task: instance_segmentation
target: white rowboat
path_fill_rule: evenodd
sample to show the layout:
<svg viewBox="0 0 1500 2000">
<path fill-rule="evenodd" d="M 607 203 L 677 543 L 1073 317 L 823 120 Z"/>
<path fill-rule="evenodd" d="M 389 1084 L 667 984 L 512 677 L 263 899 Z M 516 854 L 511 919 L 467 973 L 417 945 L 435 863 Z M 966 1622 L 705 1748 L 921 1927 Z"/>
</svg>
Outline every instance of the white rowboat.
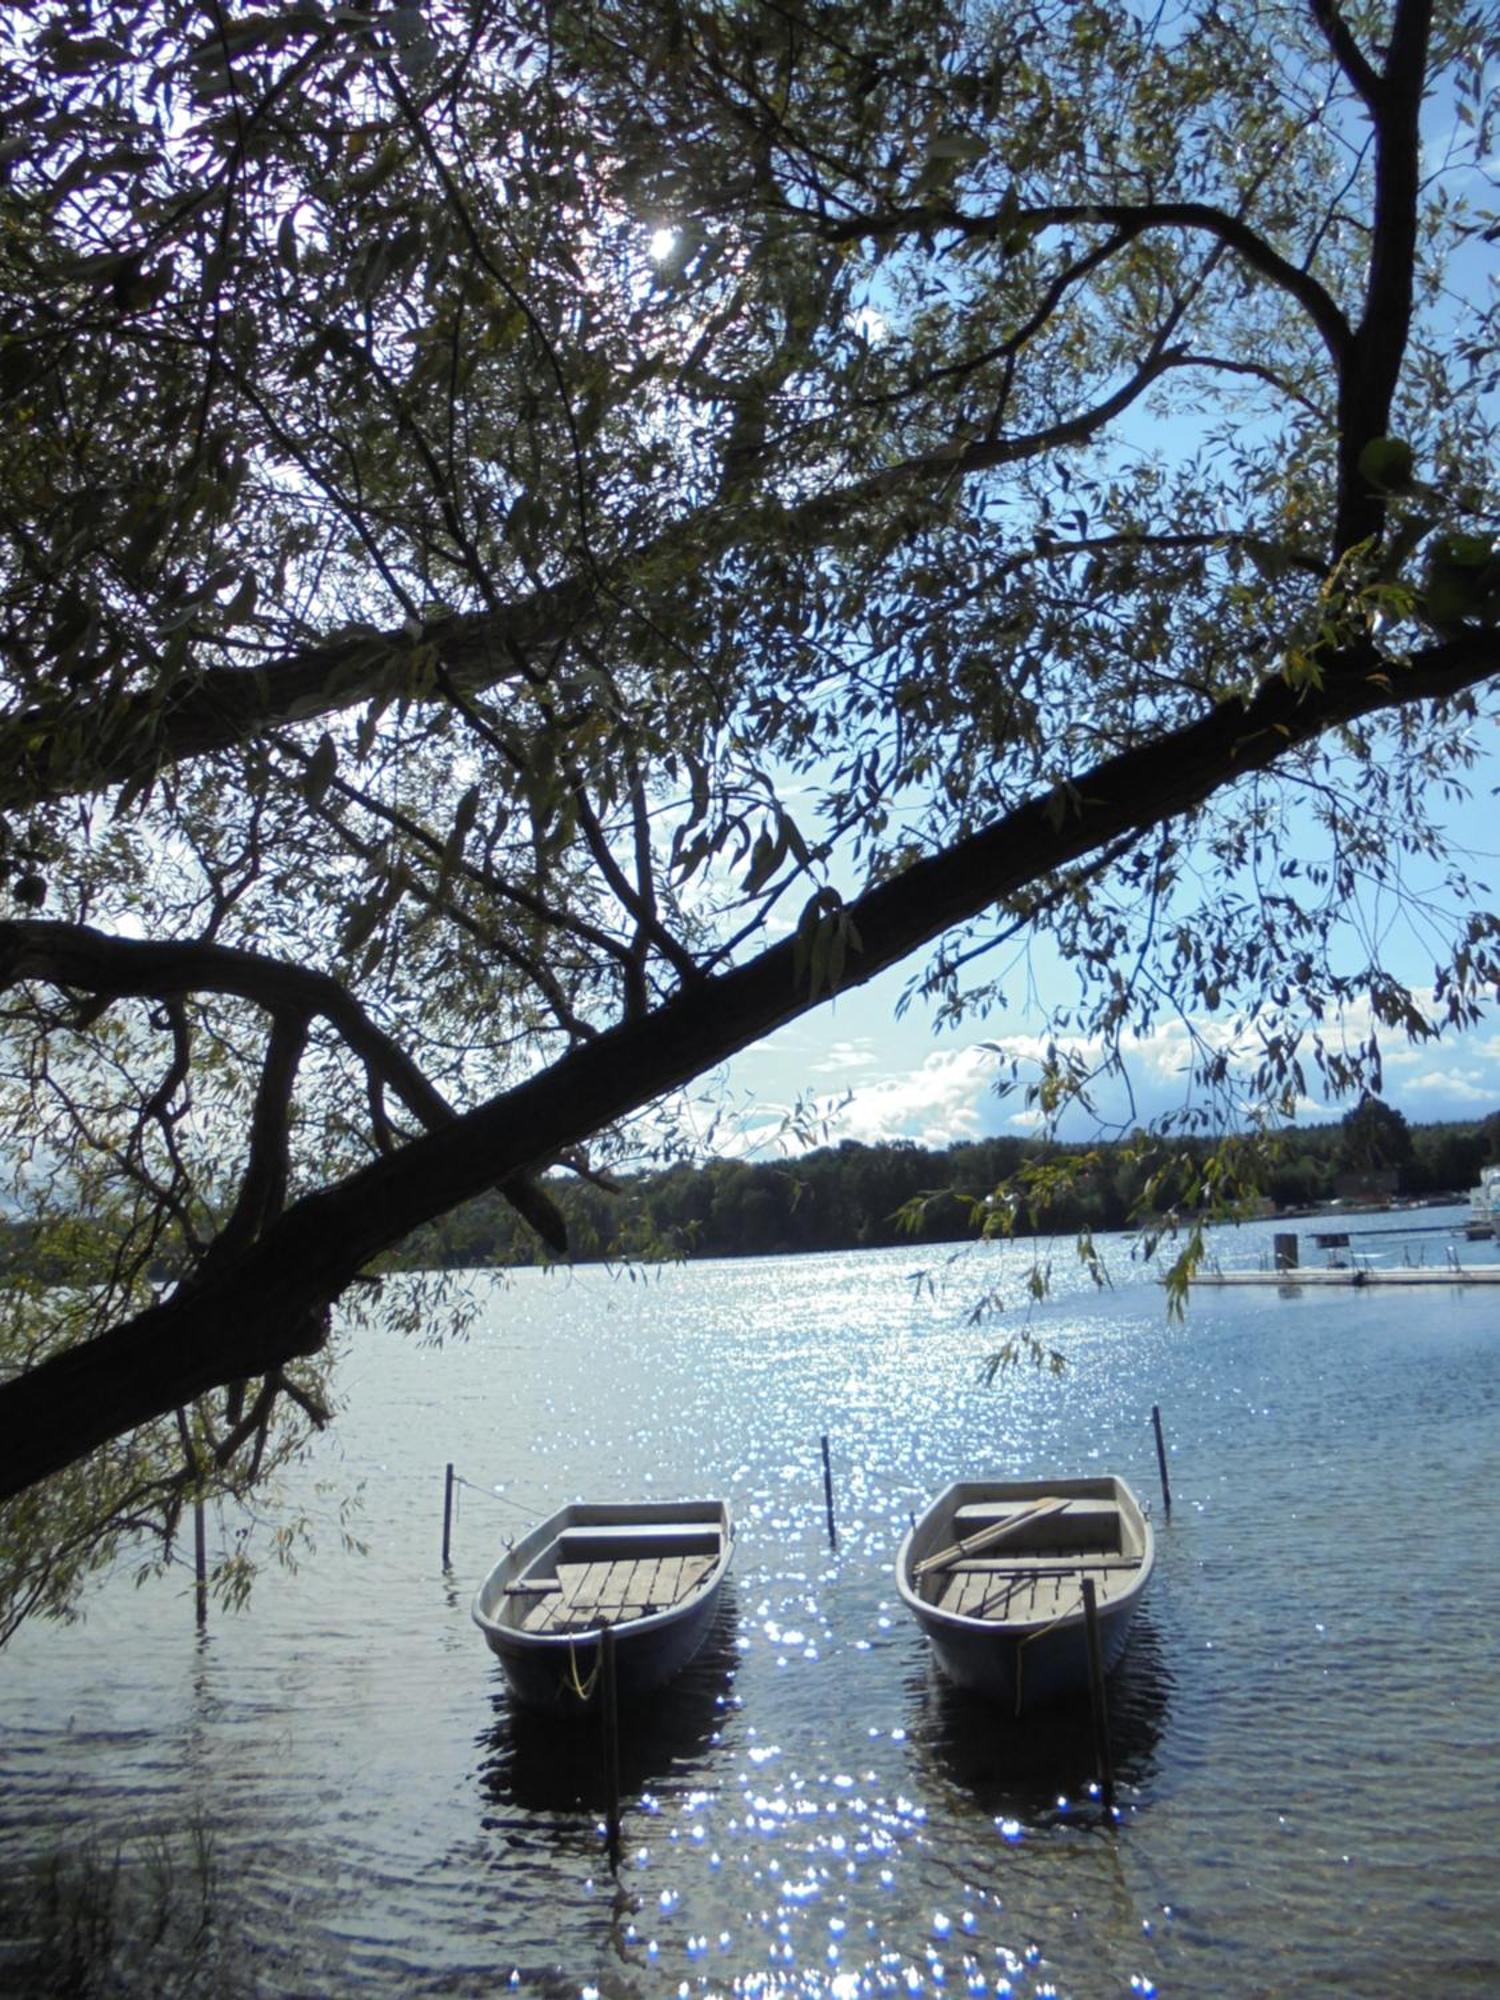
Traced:
<svg viewBox="0 0 1500 2000">
<path fill-rule="evenodd" d="M 473 1618 L 503 1666 L 514 1696 L 528 1707 L 562 1712 L 582 1708 L 591 1696 L 602 1628 L 613 1628 L 618 1699 L 625 1702 L 653 1692 L 685 1667 L 708 1637 L 731 1556 L 733 1535 L 728 1506 L 721 1500 L 652 1502 L 574 1502 L 522 1537 L 489 1574 L 473 1600 Z"/>
<path fill-rule="evenodd" d="M 1093 1579 L 1104 1671 L 1116 1665 L 1154 1564 L 1154 1541 L 1149 1521 L 1127 1485 L 1112 1475 L 1036 1480 L 980 1479 L 956 1482 L 935 1499 L 904 1539 L 897 1557 L 897 1583 L 903 1599 L 926 1633 L 941 1671 L 957 1685 L 1021 1709 L 1088 1689 L 1089 1670 L 1082 1583 Z"/>
</svg>

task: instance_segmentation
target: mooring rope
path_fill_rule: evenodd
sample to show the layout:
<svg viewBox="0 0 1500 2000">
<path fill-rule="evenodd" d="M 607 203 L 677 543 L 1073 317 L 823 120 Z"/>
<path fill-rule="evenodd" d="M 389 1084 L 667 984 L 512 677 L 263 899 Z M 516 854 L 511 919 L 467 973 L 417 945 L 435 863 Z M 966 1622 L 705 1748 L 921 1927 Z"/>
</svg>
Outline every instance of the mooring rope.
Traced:
<svg viewBox="0 0 1500 2000">
<path fill-rule="evenodd" d="M 538 1502 L 514 1499 L 509 1495 L 473 1481 L 456 1471 L 453 1475 L 453 1486 L 468 1489 L 500 1505 L 509 1507 L 522 1514 L 533 1515 L 538 1511 Z"/>
<path fill-rule="evenodd" d="M 594 1668 L 586 1684 L 580 1678 L 577 1666 L 574 1640 L 570 1635 L 568 1646 L 568 1665 L 572 1689 L 582 1703 L 587 1704 L 591 1699 L 601 1673 L 603 1650 L 602 1645 L 597 1648 Z"/>
</svg>

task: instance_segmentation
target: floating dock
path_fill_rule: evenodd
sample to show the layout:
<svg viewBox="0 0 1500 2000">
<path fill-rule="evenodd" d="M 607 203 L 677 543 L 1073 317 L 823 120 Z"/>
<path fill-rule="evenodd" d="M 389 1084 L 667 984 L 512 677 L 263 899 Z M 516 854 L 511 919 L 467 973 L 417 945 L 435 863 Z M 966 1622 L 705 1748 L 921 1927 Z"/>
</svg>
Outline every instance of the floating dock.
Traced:
<svg viewBox="0 0 1500 2000">
<path fill-rule="evenodd" d="M 1191 1280 L 1193 1286 L 1278 1288 L 1457 1287 L 1500 1284 L 1500 1263 L 1463 1263 L 1455 1246 L 1450 1245 L 1442 1265 L 1364 1263 L 1350 1241 L 1353 1234 L 1406 1236 L 1406 1230 L 1392 1229 L 1350 1231 L 1347 1227 L 1314 1231 L 1311 1242 L 1327 1261 L 1304 1267 L 1297 1231 L 1278 1231 L 1273 1238 L 1273 1262 L 1253 1269 L 1200 1269 Z"/>
<path fill-rule="evenodd" d="M 1194 1287 L 1253 1287 L 1286 1289 L 1344 1287 L 1457 1287 L 1500 1284 L 1500 1263 L 1453 1267 L 1405 1267 L 1373 1268 L 1364 1266 L 1298 1267 L 1282 1270 L 1198 1271 L 1190 1281 Z"/>
</svg>

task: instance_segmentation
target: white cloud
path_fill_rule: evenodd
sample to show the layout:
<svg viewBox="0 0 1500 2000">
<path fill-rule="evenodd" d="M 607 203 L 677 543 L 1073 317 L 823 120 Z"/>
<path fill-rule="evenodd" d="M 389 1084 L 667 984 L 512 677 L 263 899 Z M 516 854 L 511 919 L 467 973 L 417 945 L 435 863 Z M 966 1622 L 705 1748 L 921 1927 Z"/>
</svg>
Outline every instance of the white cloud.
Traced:
<svg viewBox="0 0 1500 2000">
<path fill-rule="evenodd" d="M 833 1043 L 821 1060 L 811 1066 L 814 1074 L 827 1074 L 874 1066 L 879 1061 L 869 1038 Z"/>
<path fill-rule="evenodd" d="M 837 1144 L 846 1138 L 873 1144 L 905 1138 L 937 1149 L 983 1133 L 982 1111 L 995 1076 L 996 1057 L 978 1045 L 954 1050 L 934 1052 L 910 1070 L 852 1083 L 845 1097 L 820 1100 L 816 1107 L 818 1143 Z M 754 1142 L 763 1148 L 774 1143 L 785 1151 L 781 1107 L 765 1107 L 770 1116 L 758 1126 Z M 859 1067 L 876 1060 L 847 1044 Z M 856 1065 L 834 1062 L 823 1066 L 835 1069 Z"/>
<path fill-rule="evenodd" d="M 1377 1039 L 1387 1082 L 1385 1097 L 1415 1122 L 1467 1116 L 1472 1109 L 1500 1108 L 1500 1035 L 1485 1033 L 1413 1044 L 1376 1022 L 1367 1001 L 1356 1001 L 1322 1026 L 1326 1042 L 1353 1050 Z M 1180 1105 L 1189 1086 L 1194 1058 L 1206 1049 L 1229 1053 L 1231 1074 L 1247 1075 L 1259 1049 L 1255 1034 L 1231 1018 L 1162 1021 L 1143 1037 L 1128 1039 L 1121 1048 L 1130 1088 L 1105 1078 L 1095 1096 L 1101 1117 L 1127 1116 L 1145 1121 Z M 1050 1042 L 1047 1036 L 996 1037 L 1004 1062 L 1018 1062 L 1023 1084 L 1028 1066 L 1040 1069 Z M 1093 1068 L 1103 1051 L 1097 1039 L 1060 1035 L 1050 1039 L 1058 1053 Z M 1349 1107 L 1347 1101 L 1321 1100 L 1303 1092 L 1296 1107 L 1297 1119 L 1316 1123 L 1341 1116 Z M 1023 1132 L 1043 1122 L 1030 1110 L 1020 1109 L 1003 1120 L 1007 1127 Z M 1414 991 L 1417 1006 L 1440 1019 L 1431 991 Z M 1318 1075 L 1308 1043 L 1304 1052 L 1309 1085 L 1316 1090 Z"/>
<path fill-rule="evenodd" d="M 973 1046 L 953 1051 L 932 1052 L 916 1070 L 857 1086 L 839 1116 L 840 1134 L 870 1142 L 907 1136 L 937 1148 L 981 1133 L 980 1107 L 995 1077 L 995 1057 L 983 1048 Z"/>
<path fill-rule="evenodd" d="M 1403 1088 L 1407 1094 L 1419 1092 L 1452 1101 L 1456 1105 L 1471 1105 L 1488 1109 L 1500 1107 L 1500 1080 L 1491 1075 L 1487 1080 L 1483 1071 L 1450 1072 L 1430 1069 L 1424 1075 L 1409 1080 Z"/>
<path fill-rule="evenodd" d="M 871 1143 L 904 1138 L 938 1147 L 989 1133 L 1029 1134 L 1046 1123 L 1036 1107 L 1025 1102 L 1026 1083 L 1040 1075 L 1049 1046 L 1093 1069 L 1104 1055 L 1098 1040 L 1059 1033 L 999 1033 L 961 1045 L 952 1037 L 934 1046 L 925 1022 L 893 1013 L 895 986 L 856 990 L 840 997 L 837 1008 L 789 1024 L 732 1065 L 733 1095 L 740 1099 L 712 1136 L 714 1149 L 764 1157 L 849 1138 Z M 1386 1099 L 1414 1123 L 1481 1117 L 1500 1106 L 1500 1035 L 1489 1021 L 1476 1033 L 1410 1047 L 1401 1036 L 1376 1028 L 1365 1004 L 1323 1024 L 1324 1040 L 1357 1048 L 1376 1031 L 1386 1063 Z M 1080 1111 L 1064 1120 L 1063 1137 L 1079 1140 L 1157 1120 L 1203 1098 L 1191 1081 L 1192 1056 L 1206 1047 L 1231 1051 L 1231 1073 L 1247 1077 L 1257 1040 L 1231 1016 L 1185 1022 L 1173 1017 L 1123 1048 L 1129 1083 L 1102 1076 L 1093 1093 L 1096 1119 Z M 1296 1107 L 1296 1123 L 1312 1126 L 1342 1118 L 1350 1102 L 1323 1100 L 1310 1046 L 1304 1048 L 1306 1087 Z M 783 1123 L 794 1100 L 806 1110 L 812 1090 L 814 1115 L 790 1132 Z M 994 1087 L 1015 1063 L 1016 1089 L 1000 1097 Z M 1418 1005 L 1430 1005 L 1431 995 L 1417 993 Z"/>
</svg>

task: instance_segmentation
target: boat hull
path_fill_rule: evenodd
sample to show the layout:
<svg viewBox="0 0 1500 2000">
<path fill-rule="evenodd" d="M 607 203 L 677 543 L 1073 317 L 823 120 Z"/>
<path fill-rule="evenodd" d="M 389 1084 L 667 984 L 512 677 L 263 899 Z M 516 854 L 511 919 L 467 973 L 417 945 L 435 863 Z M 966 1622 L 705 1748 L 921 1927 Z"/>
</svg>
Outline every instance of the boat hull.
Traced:
<svg viewBox="0 0 1500 2000">
<path fill-rule="evenodd" d="M 519 1645 L 503 1632 L 488 1641 L 503 1667 L 513 1699 L 528 1709 L 558 1714 L 575 1713 L 590 1705 L 601 1645 L 597 1635 L 571 1638 L 540 1646 Z M 718 1611 L 718 1593 L 656 1633 L 642 1631 L 638 1625 L 616 1626 L 615 1663 L 617 1698 L 622 1704 L 637 1703 L 661 1689 L 687 1667 L 706 1642 Z"/>
<path fill-rule="evenodd" d="M 701 1649 L 716 1623 L 734 1539 L 727 1507 L 721 1500 L 700 1502 L 576 1503 L 561 1510 L 518 1543 L 488 1576 L 474 1599 L 473 1617 L 503 1668 L 512 1697 L 527 1709 L 559 1715 L 578 1714 L 591 1705 L 596 1689 L 603 1627 L 613 1632 L 617 1698 L 622 1704 L 641 1702 L 682 1672 Z M 527 1579 L 562 1574 L 570 1539 L 590 1553 L 610 1552 L 606 1537 L 618 1537 L 619 1562 L 632 1550 L 694 1549 L 703 1572 L 679 1601 L 637 1617 L 612 1608 L 578 1615 L 568 1631 L 526 1631 L 519 1622 L 528 1610 Z"/>
<path fill-rule="evenodd" d="M 918 1614 L 941 1672 L 954 1685 L 1020 1711 L 1086 1693 L 1090 1670 L 1084 1621 L 1041 1635 L 1005 1630 L 995 1633 L 973 1633 Z M 1112 1672 L 1126 1647 L 1134 1609 L 1099 1619 L 1104 1672 Z"/>
<path fill-rule="evenodd" d="M 1019 1712 L 1087 1692 L 1091 1669 L 1080 1578 L 1096 1574 L 1097 1627 L 1104 1672 L 1112 1671 L 1123 1653 L 1155 1559 L 1150 1525 L 1124 1481 L 1105 1476 L 1033 1481 L 961 1481 L 938 1497 L 904 1540 L 898 1557 L 897 1578 L 903 1600 L 925 1633 L 940 1671 L 955 1685 Z M 952 1568 L 993 1572 L 999 1588 L 1018 1575 L 1033 1594 L 1044 1576 L 1052 1594 L 1041 1611 L 1014 1617 L 966 1615 L 929 1600 L 944 1571 L 930 1568 L 940 1548 L 963 1534 L 965 1517 L 1001 1519 L 1007 1507 L 1022 1511 L 1062 1499 L 1075 1509 L 1067 1530 L 1080 1545 L 1056 1550 L 1054 1576 L 1047 1555 L 1005 1556 L 1006 1541 L 990 1541 L 987 1552 Z M 1111 1508 L 1119 1515 L 1114 1552 L 1092 1556 L 1083 1543 L 1097 1529 L 1084 1525 L 1086 1508 L 1105 1521 Z M 1059 1535 L 1066 1507 L 1051 1516 L 1052 1539 Z M 1031 1567 L 1009 1572 L 1006 1560 Z M 980 1577 L 978 1587 L 991 1588 L 991 1579 Z"/>
</svg>

